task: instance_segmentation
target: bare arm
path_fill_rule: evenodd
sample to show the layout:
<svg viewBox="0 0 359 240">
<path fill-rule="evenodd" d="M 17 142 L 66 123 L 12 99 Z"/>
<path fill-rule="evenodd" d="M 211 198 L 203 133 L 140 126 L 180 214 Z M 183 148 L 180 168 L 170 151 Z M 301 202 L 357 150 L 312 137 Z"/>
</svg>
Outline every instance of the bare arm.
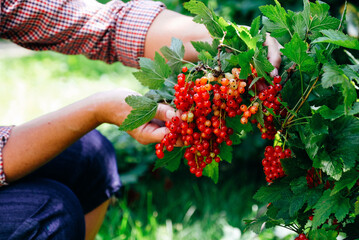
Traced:
<svg viewBox="0 0 359 240">
<path fill-rule="evenodd" d="M 158 52 L 162 46 L 170 46 L 172 37 L 178 38 L 183 42 L 185 49 L 185 59 L 189 61 L 198 61 L 197 54 L 190 41 L 199 41 L 212 42 L 212 38 L 204 25 L 193 22 L 193 18 L 168 10 L 163 10 L 154 20 L 149 29 L 147 35 L 145 42 L 145 47 L 144 56 L 153 59 L 156 51 Z M 280 49 L 282 47 L 275 38 L 269 36 L 268 34 L 264 45 L 268 47 L 268 59 L 276 69 L 270 75 L 273 76 L 278 75 L 278 71 L 281 61 L 281 54 Z"/>
<path fill-rule="evenodd" d="M 3 158 L 4 170 L 8 182 L 16 180 L 30 173 L 53 158 L 85 134 L 103 123 L 108 123 L 120 125 L 131 111 L 131 107 L 126 104 L 124 100 L 127 96 L 135 93 L 128 90 L 118 89 L 110 91 L 98 93 L 59 110 L 48 114 L 13 128 L 11 135 L 3 150 Z M 167 131 L 164 127 L 161 127 L 153 123 L 148 123 L 128 133 L 141 143 L 146 144 L 153 142 L 159 142 Z M 174 114 L 173 109 L 166 105 L 160 105 L 155 118 L 165 121 L 170 119 Z"/>
<path fill-rule="evenodd" d="M 164 46 L 170 46 L 172 37 L 180 39 L 183 43 L 185 48 L 185 59 L 189 61 L 197 61 L 197 54 L 195 50 L 191 44 L 191 41 L 204 41 L 211 42 L 212 40 L 211 36 L 203 24 L 198 24 L 192 21 L 193 18 L 186 16 L 170 10 L 163 10 L 155 19 L 149 29 L 147 35 L 145 43 L 145 49 L 144 56 L 149 58 L 153 58 L 156 51 L 159 52 L 159 49 Z"/>
</svg>

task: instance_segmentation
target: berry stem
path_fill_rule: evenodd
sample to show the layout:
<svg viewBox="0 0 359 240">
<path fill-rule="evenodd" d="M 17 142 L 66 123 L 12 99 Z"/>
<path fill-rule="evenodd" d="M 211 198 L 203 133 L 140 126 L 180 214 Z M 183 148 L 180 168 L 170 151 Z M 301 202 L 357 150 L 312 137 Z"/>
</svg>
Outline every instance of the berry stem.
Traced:
<svg viewBox="0 0 359 240">
<path fill-rule="evenodd" d="M 290 68 L 286 70 L 287 74 L 287 76 L 285 80 L 284 79 L 283 87 L 286 83 L 291 77 L 295 71 L 295 69 L 297 65 L 295 62 Z"/>
<path fill-rule="evenodd" d="M 319 76 L 318 76 L 313 84 L 310 88 L 309 90 L 301 101 L 298 107 L 296 108 L 295 113 L 299 113 L 298 112 L 301 108 L 308 98 L 310 94 L 313 90 L 319 79 Z M 288 120 L 286 119 L 283 125 L 283 128 L 287 128 L 292 122 L 292 121 L 295 116 L 296 115 L 291 115 L 291 113 L 289 113 L 288 118 Z"/>
</svg>

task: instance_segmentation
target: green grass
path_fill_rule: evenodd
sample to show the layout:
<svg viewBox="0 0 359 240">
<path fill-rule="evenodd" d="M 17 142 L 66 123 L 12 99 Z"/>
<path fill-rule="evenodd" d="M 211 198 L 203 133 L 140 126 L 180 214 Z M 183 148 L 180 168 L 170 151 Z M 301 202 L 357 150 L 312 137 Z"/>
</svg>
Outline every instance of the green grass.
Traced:
<svg viewBox="0 0 359 240">
<path fill-rule="evenodd" d="M 0 100 L 2 109 L 2 113 L 0 119 L 0 124 L 17 124 L 54 110 L 99 91 L 120 87 L 125 87 L 140 91 L 142 88 L 132 75 L 133 69 L 125 67 L 119 63 L 111 65 L 98 61 L 91 61 L 82 56 L 67 56 L 50 52 L 43 52 L 20 58 L 0 59 L 0 79 L 1 83 L 0 94 Z"/>
<path fill-rule="evenodd" d="M 254 217 L 260 207 L 253 201 L 252 197 L 257 188 L 264 182 L 260 165 L 260 154 L 257 149 L 263 149 L 264 142 L 254 135 L 250 137 L 234 152 L 235 160 L 232 165 L 226 164 L 221 164 L 220 181 L 216 186 L 209 178 L 196 179 L 183 164 L 179 171 L 172 173 L 164 169 L 151 172 L 155 157 L 153 147 L 140 145 L 126 134 L 119 132 L 115 126 L 105 125 L 99 128 L 113 143 L 117 151 L 119 171 L 125 186 L 122 196 L 109 208 L 105 221 L 96 239 L 108 239 L 165 240 L 169 239 L 178 240 L 212 239 L 225 240 L 248 239 L 295 239 L 291 235 L 283 238 L 276 237 L 275 231 L 266 231 L 259 236 L 249 232 L 243 233 L 245 226 L 243 219 Z M 91 61 L 81 56 L 69 56 L 48 52 L 43 52 L 20 58 L 0 59 L 0 79 L 2 86 L 0 90 L 0 107 L 2 111 L 0 118 L 0 125 L 19 124 L 48 112 L 55 110 L 98 91 L 121 87 L 127 87 L 143 93 L 147 90 L 142 88 L 132 75 L 133 70 L 120 64 L 108 65 L 98 61 Z"/>
</svg>

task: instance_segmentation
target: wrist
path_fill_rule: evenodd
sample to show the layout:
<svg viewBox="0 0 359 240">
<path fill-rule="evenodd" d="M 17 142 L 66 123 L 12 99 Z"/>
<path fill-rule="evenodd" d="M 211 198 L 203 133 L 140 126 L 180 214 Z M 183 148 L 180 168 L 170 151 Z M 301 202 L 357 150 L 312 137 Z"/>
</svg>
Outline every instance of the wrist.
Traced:
<svg viewBox="0 0 359 240">
<path fill-rule="evenodd" d="M 132 109 L 125 101 L 126 97 L 129 95 L 138 95 L 138 93 L 131 90 L 125 89 L 116 89 L 111 91 L 100 92 L 90 96 L 90 100 L 92 107 L 94 110 L 94 116 L 95 122 L 99 125 L 103 123 L 106 123 L 120 125 L 125 119 Z"/>
</svg>

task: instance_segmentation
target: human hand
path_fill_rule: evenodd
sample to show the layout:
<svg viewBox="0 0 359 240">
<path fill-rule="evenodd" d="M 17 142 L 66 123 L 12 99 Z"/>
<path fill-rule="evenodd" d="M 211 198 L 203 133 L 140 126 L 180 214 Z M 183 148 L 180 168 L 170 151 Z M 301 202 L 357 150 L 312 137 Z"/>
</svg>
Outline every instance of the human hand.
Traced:
<svg viewBox="0 0 359 240">
<path fill-rule="evenodd" d="M 278 74 L 278 70 L 280 66 L 281 62 L 281 56 L 282 54 L 280 50 L 280 49 L 284 47 L 274 38 L 272 37 L 267 33 L 266 40 L 263 45 L 268 47 L 268 59 L 275 68 L 270 74 L 271 77 L 277 76 Z"/>
<path fill-rule="evenodd" d="M 132 90 L 122 88 L 98 93 L 94 95 L 94 101 L 96 105 L 96 118 L 99 123 L 107 123 L 114 124 L 120 126 L 126 118 L 130 113 L 132 109 L 125 101 L 126 97 L 132 95 L 140 95 L 140 94 Z M 135 129 L 127 132 L 128 134 L 142 144 L 148 144 L 157 142 L 161 141 L 165 134 L 166 134 L 170 131 L 165 127 L 165 121 L 170 121 L 173 116 L 178 115 L 172 107 L 168 105 L 164 104 L 159 104 L 157 110 L 156 114 L 153 120 Z"/>
<path fill-rule="evenodd" d="M 139 143 L 144 144 L 148 144 L 153 143 L 160 142 L 169 131 L 167 127 L 165 127 L 165 122 L 171 120 L 173 116 L 179 116 L 171 106 L 164 104 L 159 104 L 157 110 L 155 117 L 149 122 L 135 129 L 127 132 L 127 133 L 139 142 Z"/>
</svg>

